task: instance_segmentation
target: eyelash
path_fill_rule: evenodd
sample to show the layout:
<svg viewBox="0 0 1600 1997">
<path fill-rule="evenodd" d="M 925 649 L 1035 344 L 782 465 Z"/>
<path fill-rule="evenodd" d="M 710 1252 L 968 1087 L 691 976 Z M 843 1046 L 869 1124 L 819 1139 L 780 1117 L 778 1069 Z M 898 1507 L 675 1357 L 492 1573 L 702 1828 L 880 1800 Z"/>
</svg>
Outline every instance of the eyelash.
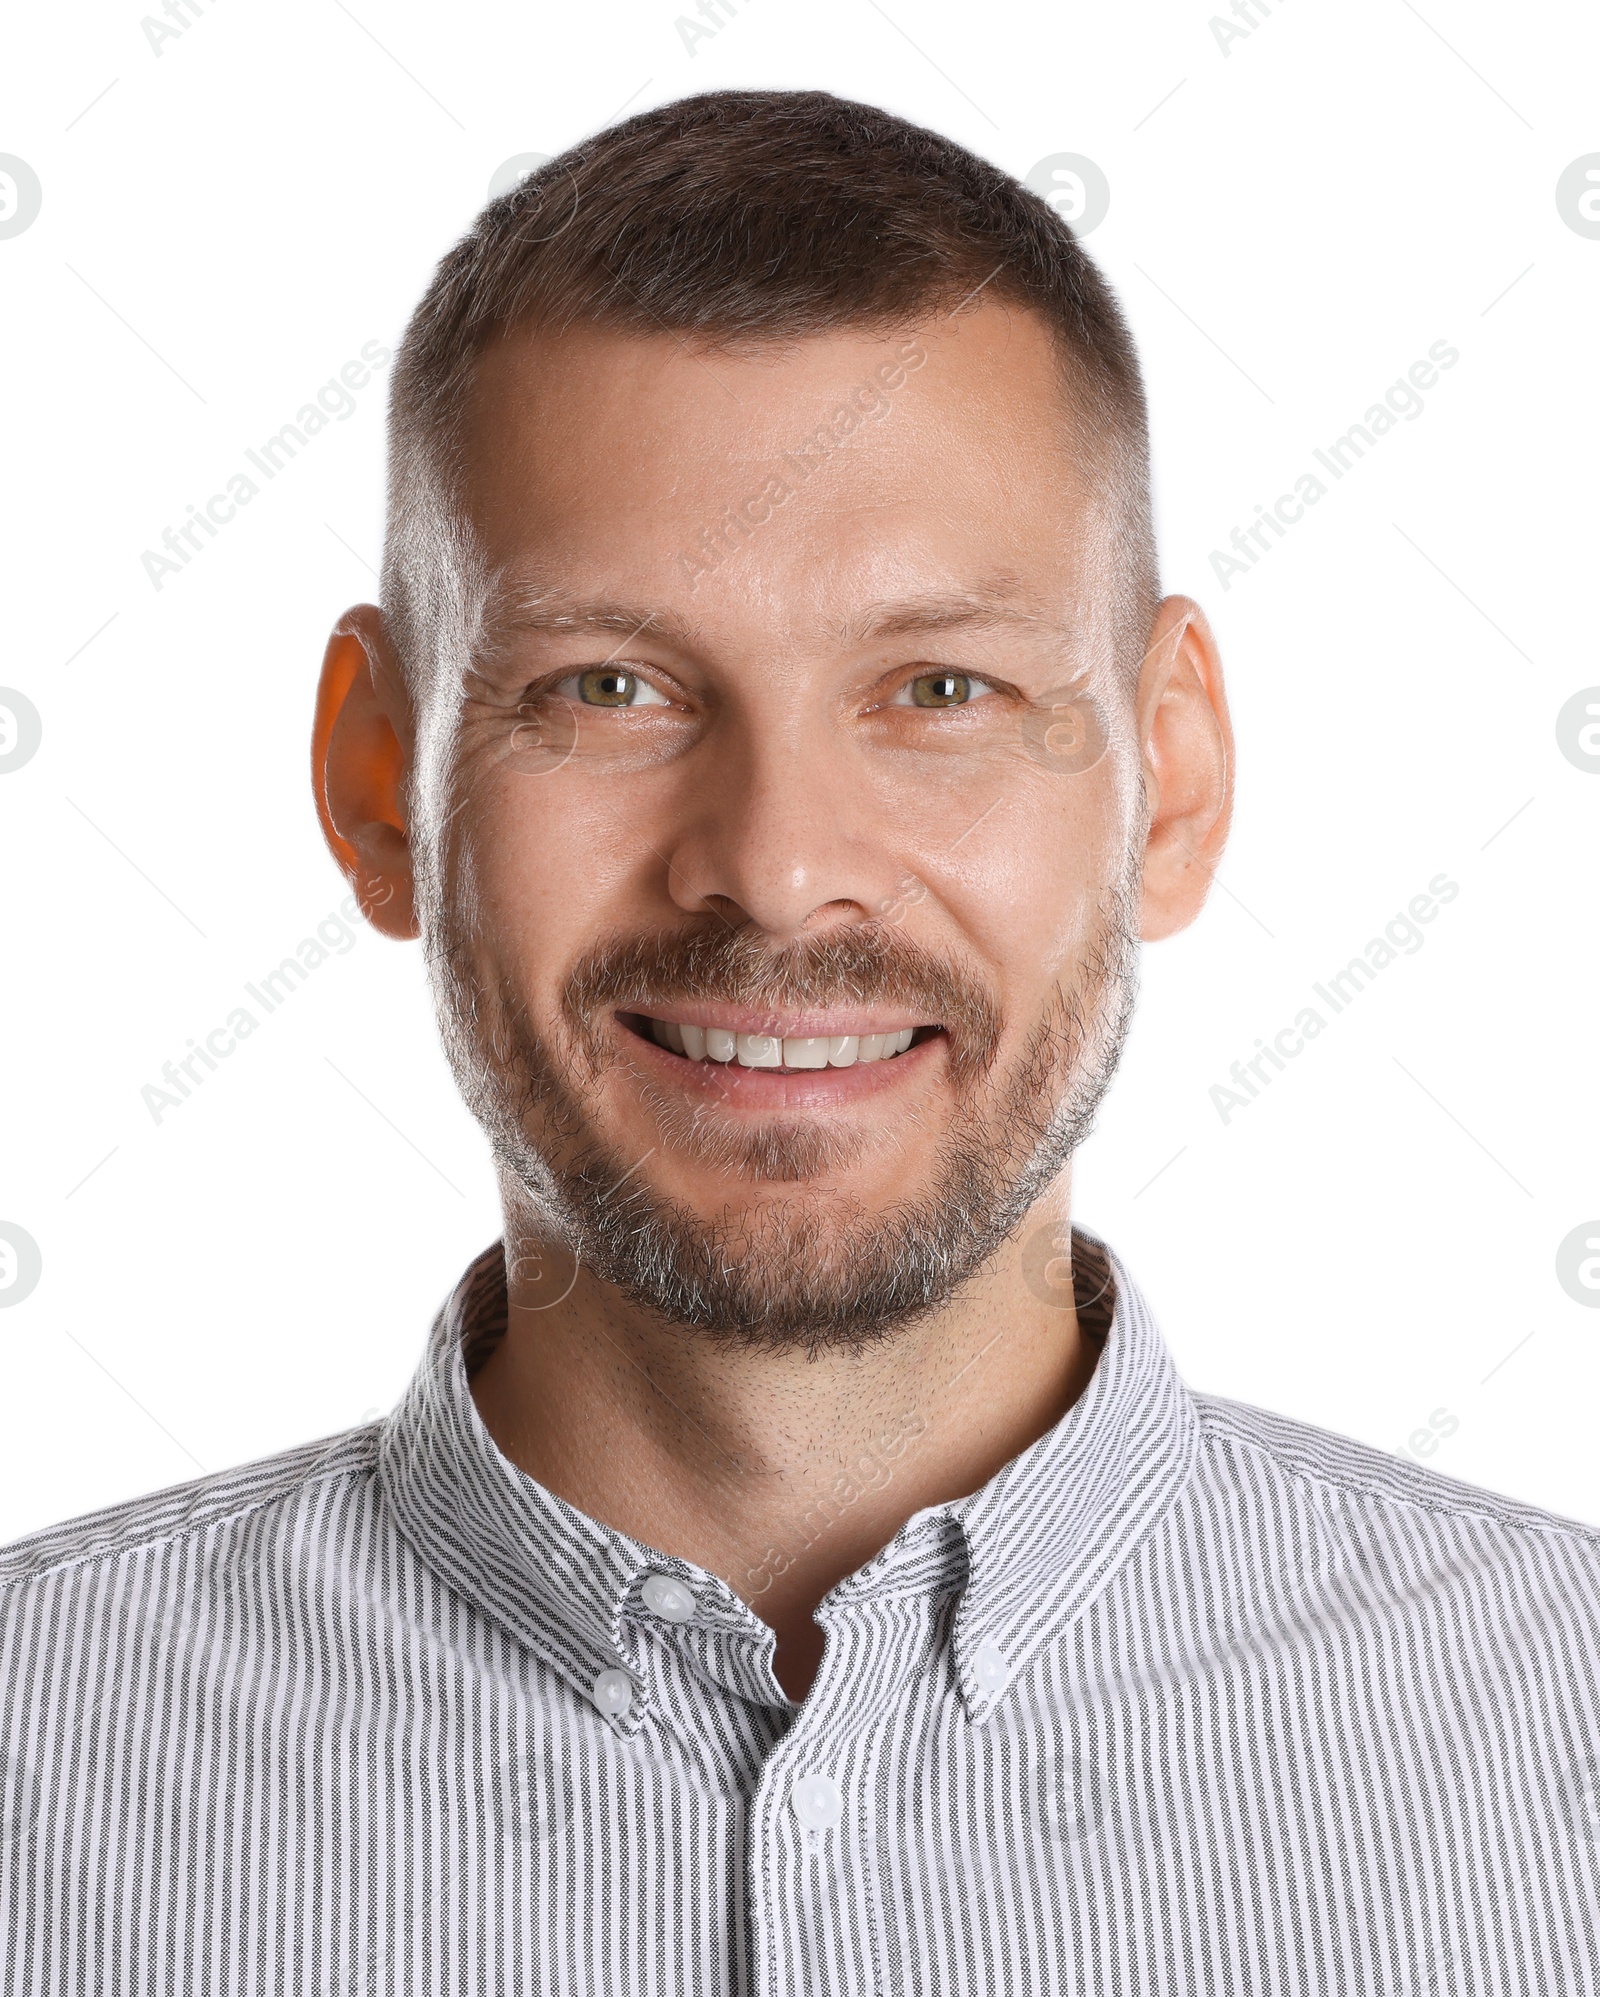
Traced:
<svg viewBox="0 0 1600 1997">
<path fill-rule="evenodd" d="M 607 662 L 606 666 L 581 668 L 547 684 L 543 691 L 585 706 L 619 709 L 675 704 L 647 674 L 630 664 Z M 939 712 L 972 706 L 977 698 L 1002 691 L 998 685 L 973 674 L 938 669 L 911 675 L 883 705 L 921 707 L 926 712 Z M 615 704 L 582 700 L 581 682 L 591 674 L 601 673 L 630 678 L 649 697 Z M 967 699 L 946 704 L 921 704 L 912 699 L 912 689 L 921 681 L 939 678 L 958 679 L 967 683 Z"/>
</svg>

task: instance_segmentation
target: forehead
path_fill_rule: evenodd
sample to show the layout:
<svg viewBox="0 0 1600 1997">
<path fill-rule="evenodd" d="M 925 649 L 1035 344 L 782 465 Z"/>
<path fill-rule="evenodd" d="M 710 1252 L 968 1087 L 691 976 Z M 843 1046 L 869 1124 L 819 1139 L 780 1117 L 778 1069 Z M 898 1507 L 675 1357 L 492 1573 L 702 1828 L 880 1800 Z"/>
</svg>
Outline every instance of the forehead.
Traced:
<svg viewBox="0 0 1600 1997">
<path fill-rule="evenodd" d="M 481 358 L 467 413 L 467 507 L 492 569 L 570 602 L 659 605 L 692 626 L 741 619 L 844 635 L 869 632 L 882 605 L 926 599 L 949 616 L 1007 606 L 1056 623 L 1080 596 L 1087 549 L 1108 509 L 1054 338 L 1037 315 L 997 302 L 902 330 L 852 326 L 753 351 L 594 327 L 504 337 Z"/>
</svg>

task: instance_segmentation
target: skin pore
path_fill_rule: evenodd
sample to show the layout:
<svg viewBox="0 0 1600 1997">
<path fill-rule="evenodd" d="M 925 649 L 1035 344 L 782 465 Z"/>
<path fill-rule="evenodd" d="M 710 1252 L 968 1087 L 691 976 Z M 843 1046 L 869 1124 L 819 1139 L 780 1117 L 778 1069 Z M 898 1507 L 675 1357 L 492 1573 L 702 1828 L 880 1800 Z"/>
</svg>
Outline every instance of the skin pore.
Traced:
<svg viewBox="0 0 1600 1997">
<path fill-rule="evenodd" d="M 1008 304 L 987 303 L 905 333 L 851 327 L 751 353 L 593 327 L 500 339 L 479 363 L 470 431 L 469 517 L 497 586 L 438 784 L 448 807 L 435 972 L 454 995 L 453 1061 L 496 1146 L 510 1267 L 510 1329 L 471 1385 L 483 1422 L 504 1454 L 588 1515 L 722 1576 L 776 1631 L 779 1682 L 803 1698 L 825 1651 L 813 1609 L 920 1508 L 972 1492 L 1069 1409 L 1094 1370 L 1068 1296 L 1037 1294 L 1028 1244 L 1067 1236 L 1069 1172 L 1029 1180 L 1057 1111 L 1089 1106 L 1113 1057 L 1124 1004 L 1122 927 L 1155 940 L 1195 918 L 1227 835 L 1232 747 L 1215 643 L 1191 600 L 1160 603 L 1136 681 L 1113 656 L 1111 546 L 1044 322 Z M 339 622 L 324 665 L 313 756 L 323 829 L 377 928 L 405 939 L 426 922 L 402 798 L 420 722 L 381 612 L 362 605 Z M 788 1072 L 689 1058 L 652 1038 L 647 1019 L 820 1041 L 916 1026 L 909 1050 L 874 1063 Z M 785 462 L 859 383 L 900 379 L 807 475 Z M 924 1254 L 934 1307 L 848 1316 L 851 1293 Z M 766 514 L 709 565 L 701 532 L 767 486 Z M 639 1242 L 678 1273 L 679 1321 L 649 1306 Z M 1024 1184 L 1032 1207 L 998 1246 L 982 1236 L 997 1190 Z M 1069 753 L 1088 727 L 1110 743 L 1098 760 Z"/>
</svg>

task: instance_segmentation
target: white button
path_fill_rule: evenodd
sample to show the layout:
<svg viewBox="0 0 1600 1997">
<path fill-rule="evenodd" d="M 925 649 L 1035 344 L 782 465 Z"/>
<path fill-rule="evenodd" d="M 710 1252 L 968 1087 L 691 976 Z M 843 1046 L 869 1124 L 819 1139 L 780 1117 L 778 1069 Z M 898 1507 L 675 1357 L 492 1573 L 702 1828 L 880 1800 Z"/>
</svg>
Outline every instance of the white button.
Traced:
<svg viewBox="0 0 1600 1997">
<path fill-rule="evenodd" d="M 836 1782 L 824 1773 L 801 1776 L 792 1787 L 790 1800 L 792 1809 L 799 1820 L 807 1829 L 822 1830 L 836 1825 L 840 1820 L 843 1808 L 842 1797 Z"/>
<path fill-rule="evenodd" d="M 1010 1666 L 1003 1652 L 992 1639 L 986 1639 L 979 1645 L 974 1658 L 974 1670 L 978 1688 L 985 1693 L 997 1692 L 1005 1686 L 1010 1676 Z"/>
<path fill-rule="evenodd" d="M 633 1697 L 633 1684 L 628 1672 L 611 1667 L 601 1671 L 594 1680 L 593 1695 L 594 1703 L 601 1712 L 620 1717 L 629 1710 Z"/>
<path fill-rule="evenodd" d="M 696 1604 L 694 1595 L 688 1587 L 670 1575 L 652 1572 L 644 1581 L 641 1592 L 645 1606 L 653 1613 L 665 1620 L 676 1623 L 687 1622 L 694 1615 Z"/>
</svg>

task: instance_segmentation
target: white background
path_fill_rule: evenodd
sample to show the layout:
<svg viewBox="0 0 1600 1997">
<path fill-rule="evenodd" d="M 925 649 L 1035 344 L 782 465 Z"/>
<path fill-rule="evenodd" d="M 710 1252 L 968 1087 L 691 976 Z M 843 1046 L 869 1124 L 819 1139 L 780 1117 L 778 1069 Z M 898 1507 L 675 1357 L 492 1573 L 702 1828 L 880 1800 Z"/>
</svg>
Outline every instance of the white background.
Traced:
<svg viewBox="0 0 1600 1997">
<path fill-rule="evenodd" d="M 0 135 L 43 184 L 39 219 L 0 244 L 5 340 L 5 651 L 0 676 L 41 710 L 43 747 L 0 785 L 7 943 L 0 1216 L 41 1244 L 42 1281 L 0 1320 L 0 1538 L 354 1424 L 399 1395 L 448 1284 L 499 1228 L 486 1152 L 439 1055 L 417 949 L 361 932 L 159 1125 L 140 1097 L 345 895 L 316 827 L 306 768 L 312 693 L 331 620 L 376 588 L 386 372 L 158 592 L 140 560 L 371 340 L 391 348 L 429 275 L 512 154 L 557 151 L 628 110 L 715 86 L 823 86 L 932 124 L 1018 174 L 1064 150 L 1098 161 L 1113 192 L 1089 245 L 1131 313 L 1152 392 L 1164 581 L 1208 606 L 1229 667 L 1241 756 L 1238 825 L 1216 892 L 1195 931 L 1146 953 L 1145 992 L 1122 1072 L 1078 1169 L 1077 1211 L 1127 1257 L 1188 1380 L 1398 1449 L 1441 1408 L 1456 1421 L 1433 1467 L 1600 1522 L 1600 1318 L 1557 1284 L 1557 1244 L 1600 1212 L 1596 1167 L 1596 776 L 1558 753 L 1557 710 L 1600 677 L 1594 622 L 1595 333 L 1600 244 L 1563 224 L 1554 193 L 1562 169 L 1599 146 L 1600 23 L 1575 6 L 1535 13 L 1455 0 L 1256 0 L 1254 30 L 1220 48 L 1207 3 L 1009 10 L 909 0 L 728 0 L 721 30 L 686 50 L 674 0 L 584 8 L 172 0 L 185 29 L 152 49 L 137 1 L 13 14 Z M 1224 1124 L 1207 1093 L 1442 870 L 1460 896 L 1262 1096 Z M 1440 339 L 1461 359 L 1320 505 L 1224 592 L 1209 558 Z"/>
</svg>

